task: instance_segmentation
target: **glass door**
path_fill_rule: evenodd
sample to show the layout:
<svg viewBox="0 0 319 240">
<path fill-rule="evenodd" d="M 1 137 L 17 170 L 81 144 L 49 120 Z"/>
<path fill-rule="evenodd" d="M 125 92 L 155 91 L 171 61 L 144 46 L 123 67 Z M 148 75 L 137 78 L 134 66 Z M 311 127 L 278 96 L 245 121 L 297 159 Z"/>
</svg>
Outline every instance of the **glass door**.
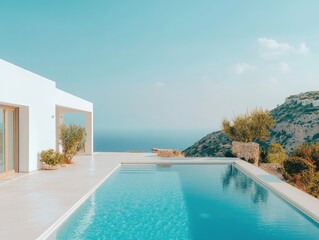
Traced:
<svg viewBox="0 0 319 240">
<path fill-rule="evenodd" d="M 14 171 L 15 169 L 15 156 L 14 152 L 15 144 L 15 135 L 14 137 L 15 131 L 15 121 L 14 117 L 15 113 L 15 110 L 9 109 L 7 110 L 6 111 L 6 140 L 7 144 L 6 148 L 7 156 L 6 167 L 6 171 Z"/>
<path fill-rule="evenodd" d="M 18 148 L 17 142 L 18 138 L 17 137 L 17 112 L 16 108 L 13 108 L 4 106 L 0 106 L 0 174 L 5 173 L 18 171 L 18 155 L 17 146 Z"/>
<path fill-rule="evenodd" d="M 3 173 L 5 170 L 4 161 L 5 161 L 4 144 L 4 109 L 1 109 L 0 107 L 0 173 Z"/>
</svg>

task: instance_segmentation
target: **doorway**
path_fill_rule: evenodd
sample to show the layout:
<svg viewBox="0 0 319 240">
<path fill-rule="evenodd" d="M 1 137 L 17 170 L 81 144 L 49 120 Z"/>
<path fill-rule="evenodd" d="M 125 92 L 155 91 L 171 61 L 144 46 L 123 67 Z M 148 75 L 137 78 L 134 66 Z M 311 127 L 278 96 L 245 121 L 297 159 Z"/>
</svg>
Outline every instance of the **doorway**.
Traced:
<svg viewBox="0 0 319 240">
<path fill-rule="evenodd" d="M 3 175 L 14 172 L 18 172 L 18 114 L 18 109 L 16 108 L 5 106 L 0 105 L 0 176 Z"/>
</svg>

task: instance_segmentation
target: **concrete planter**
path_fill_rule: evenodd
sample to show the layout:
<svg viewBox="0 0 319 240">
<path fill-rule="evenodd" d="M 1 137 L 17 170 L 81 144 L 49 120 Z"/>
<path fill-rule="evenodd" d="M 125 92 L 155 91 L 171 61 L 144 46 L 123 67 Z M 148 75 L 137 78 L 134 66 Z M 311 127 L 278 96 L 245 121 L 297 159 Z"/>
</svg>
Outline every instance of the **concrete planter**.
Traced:
<svg viewBox="0 0 319 240">
<path fill-rule="evenodd" d="M 258 166 L 259 160 L 259 144 L 254 142 L 250 142 L 246 143 L 242 142 L 234 141 L 232 143 L 232 151 L 233 155 L 241 159 L 245 160 L 249 162 L 253 161 L 254 165 Z"/>
</svg>

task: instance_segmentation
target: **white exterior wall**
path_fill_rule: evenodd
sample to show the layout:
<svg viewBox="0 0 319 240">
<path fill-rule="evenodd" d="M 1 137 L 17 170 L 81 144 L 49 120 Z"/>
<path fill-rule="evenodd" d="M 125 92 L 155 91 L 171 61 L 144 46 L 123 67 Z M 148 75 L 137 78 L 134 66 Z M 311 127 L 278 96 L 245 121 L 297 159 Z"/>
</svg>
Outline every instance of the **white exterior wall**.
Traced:
<svg viewBox="0 0 319 240">
<path fill-rule="evenodd" d="M 0 104 L 5 105 L 19 107 L 19 172 L 30 172 L 39 168 L 38 154 L 43 150 L 51 148 L 56 149 L 56 124 L 55 117 L 57 105 L 68 107 L 88 112 L 93 112 L 93 104 L 89 102 L 62 91 L 56 88 L 56 84 L 52 81 L 11 64 L 0 59 Z"/>
<path fill-rule="evenodd" d="M 61 119 L 62 114 L 68 112 L 84 112 L 86 136 L 85 150 L 85 154 L 93 154 L 93 105 L 92 103 L 77 97 L 58 89 L 56 89 L 56 103 L 57 107 L 56 112 L 56 125 L 60 124 L 62 119 L 63 122 L 63 116 Z M 61 145 L 60 147 L 57 139 L 56 145 L 56 149 L 61 150 Z"/>
</svg>

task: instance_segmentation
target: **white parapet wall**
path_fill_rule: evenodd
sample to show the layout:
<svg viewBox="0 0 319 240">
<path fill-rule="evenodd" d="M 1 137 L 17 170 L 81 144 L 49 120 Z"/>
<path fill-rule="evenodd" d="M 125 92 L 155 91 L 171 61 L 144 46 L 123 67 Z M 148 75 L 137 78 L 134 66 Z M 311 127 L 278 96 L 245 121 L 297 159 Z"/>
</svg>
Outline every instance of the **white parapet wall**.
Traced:
<svg viewBox="0 0 319 240">
<path fill-rule="evenodd" d="M 40 167 L 38 154 L 43 150 L 51 148 L 56 149 L 56 109 L 62 107 L 66 110 L 68 109 L 83 112 L 88 116 L 89 127 L 88 132 L 90 142 L 86 144 L 91 148 L 86 153 L 93 153 L 93 104 L 87 101 L 56 88 L 56 84 L 52 81 L 26 70 L 0 59 L 0 105 L 13 107 L 17 108 L 19 113 L 18 122 L 19 127 L 18 134 L 19 172 L 28 172 L 36 170 Z"/>
<path fill-rule="evenodd" d="M 92 103 L 80 98 L 65 92 L 59 89 L 56 89 L 56 126 L 63 122 L 63 117 L 62 117 L 64 113 L 77 113 L 81 112 L 84 113 L 84 118 L 86 133 L 87 134 L 86 139 L 85 150 L 85 154 L 93 154 L 93 105 Z M 56 143 L 56 149 L 60 149 L 58 138 L 58 132 L 57 130 Z"/>
</svg>

